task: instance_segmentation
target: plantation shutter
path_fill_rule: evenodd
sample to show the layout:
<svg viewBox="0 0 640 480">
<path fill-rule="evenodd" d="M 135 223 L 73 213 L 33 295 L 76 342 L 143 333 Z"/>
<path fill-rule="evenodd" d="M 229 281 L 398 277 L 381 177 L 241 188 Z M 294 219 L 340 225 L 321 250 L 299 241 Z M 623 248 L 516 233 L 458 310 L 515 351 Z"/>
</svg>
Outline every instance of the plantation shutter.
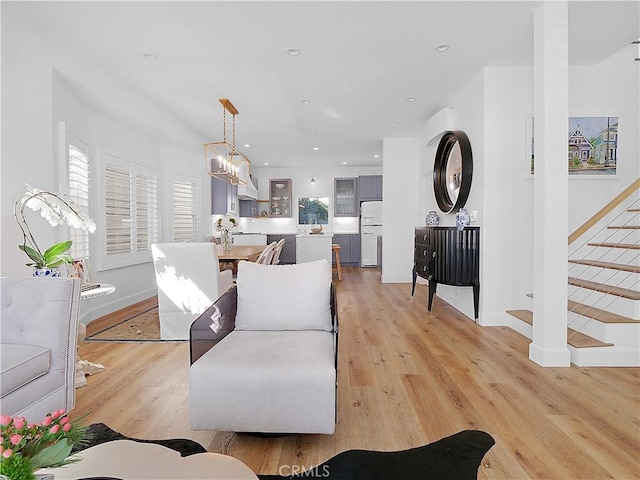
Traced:
<svg viewBox="0 0 640 480">
<path fill-rule="evenodd" d="M 132 180 L 130 171 L 110 165 L 105 165 L 105 203 L 106 225 L 106 256 L 133 252 L 132 193 Z"/>
<path fill-rule="evenodd" d="M 174 180 L 173 185 L 173 241 L 177 242 L 196 241 L 198 237 L 197 194 L 195 183 L 187 181 Z"/>
<path fill-rule="evenodd" d="M 136 251 L 139 252 L 149 251 L 151 244 L 157 242 L 159 237 L 158 215 L 157 208 L 157 180 L 155 176 L 138 173 L 136 175 L 136 194 L 135 198 L 136 210 Z"/>
<path fill-rule="evenodd" d="M 67 168 L 68 190 L 70 199 L 84 212 L 89 214 L 90 210 L 89 197 L 89 160 L 87 152 L 87 145 L 82 142 L 78 139 L 74 138 L 73 143 L 69 142 L 67 150 Z M 89 259 L 91 250 L 91 233 L 85 230 L 70 228 L 69 237 L 72 241 L 72 246 L 69 252 L 74 259 Z"/>
</svg>

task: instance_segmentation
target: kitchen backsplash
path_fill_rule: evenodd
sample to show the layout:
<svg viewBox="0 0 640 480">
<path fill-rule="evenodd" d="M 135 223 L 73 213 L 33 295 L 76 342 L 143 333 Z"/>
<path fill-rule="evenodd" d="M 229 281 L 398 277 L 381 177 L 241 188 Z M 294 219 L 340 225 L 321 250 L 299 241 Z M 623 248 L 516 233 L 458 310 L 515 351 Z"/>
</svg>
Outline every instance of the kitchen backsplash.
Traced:
<svg viewBox="0 0 640 480">
<path fill-rule="evenodd" d="M 236 217 L 239 223 L 239 227 L 233 232 L 253 233 L 282 234 L 292 234 L 299 233 L 310 230 L 313 225 L 304 225 L 298 226 L 296 219 L 292 218 L 252 218 L 244 217 L 240 218 Z M 330 224 L 323 226 L 324 231 L 328 233 L 359 233 L 359 217 L 338 217 L 330 220 Z M 221 216 L 213 215 L 211 223 L 211 231 L 215 236 L 216 232 L 213 226 L 215 222 Z"/>
</svg>

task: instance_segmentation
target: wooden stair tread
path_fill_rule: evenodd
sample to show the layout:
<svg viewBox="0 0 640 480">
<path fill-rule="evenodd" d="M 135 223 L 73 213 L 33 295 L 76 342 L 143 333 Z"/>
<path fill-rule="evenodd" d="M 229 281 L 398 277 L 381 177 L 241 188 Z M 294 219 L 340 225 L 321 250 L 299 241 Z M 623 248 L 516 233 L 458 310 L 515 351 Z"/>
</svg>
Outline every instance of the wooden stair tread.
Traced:
<svg viewBox="0 0 640 480">
<path fill-rule="evenodd" d="M 640 226 L 634 225 L 627 225 L 617 226 L 611 225 L 606 228 L 611 229 L 640 229 Z"/>
<path fill-rule="evenodd" d="M 571 263 L 592 266 L 616 270 L 636 273 L 640 273 L 640 265 L 636 265 L 622 264 L 607 262 L 593 260 L 583 259 L 570 259 L 568 263 Z"/>
<path fill-rule="evenodd" d="M 640 300 L 640 291 L 637 291 L 608 285 L 596 282 L 589 281 L 571 277 L 569 277 L 568 282 L 571 285 L 618 296 L 634 300 Z"/>
<path fill-rule="evenodd" d="M 605 243 L 588 243 L 589 246 L 603 247 L 612 248 L 616 248 L 629 249 L 640 250 L 640 245 L 638 244 L 626 244 L 607 242 L 603 242 Z"/>
<path fill-rule="evenodd" d="M 630 212 L 640 212 L 640 208 L 631 208 L 626 211 Z"/>
<path fill-rule="evenodd" d="M 640 323 L 640 320 L 637 320 L 610 312 L 588 305 L 569 300 L 568 303 L 568 307 L 569 311 L 597 320 L 603 323 Z"/>
<path fill-rule="evenodd" d="M 604 342 L 572 329 L 568 327 L 567 332 L 567 343 L 575 348 L 606 347 L 614 346 L 615 344 Z M 529 310 L 507 310 L 507 313 L 533 326 L 533 313 Z"/>
</svg>

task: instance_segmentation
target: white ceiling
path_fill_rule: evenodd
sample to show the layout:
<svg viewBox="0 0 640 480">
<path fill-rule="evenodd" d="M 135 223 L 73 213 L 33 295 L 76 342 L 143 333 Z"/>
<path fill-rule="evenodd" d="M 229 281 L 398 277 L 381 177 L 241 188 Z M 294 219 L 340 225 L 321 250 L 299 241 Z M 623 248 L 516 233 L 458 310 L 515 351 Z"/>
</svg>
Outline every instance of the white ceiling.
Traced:
<svg viewBox="0 0 640 480">
<path fill-rule="evenodd" d="M 222 139 L 222 109 L 217 98 L 228 97 L 240 112 L 237 118 L 237 146 L 256 166 L 325 165 L 379 165 L 383 137 L 417 136 L 429 117 L 450 103 L 453 96 L 485 66 L 532 65 L 533 12 L 541 2 L 381 1 L 196 2 L 52 2 L 15 3 L 10 7 L 51 33 L 75 51 L 96 62 L 196 131 L 204 142 Z M 570 63 L 588 64 L 597 62 L 626 47 L 640 35 L 640 1 L 621 2 L 570 2 Z M 451 45 L 447 53 L 436 53 L 435 46 L 444 43 Z M 123 109 L 114 98 L 103 108 Z M 145 52 L 158 56 L 156 62 L 143 59 Z M 300 56 L 290 57 L 286 50 L 300 49 Z M 144 124 L 154 130 L 153 119 L 145 119 Z"/>
</svg>

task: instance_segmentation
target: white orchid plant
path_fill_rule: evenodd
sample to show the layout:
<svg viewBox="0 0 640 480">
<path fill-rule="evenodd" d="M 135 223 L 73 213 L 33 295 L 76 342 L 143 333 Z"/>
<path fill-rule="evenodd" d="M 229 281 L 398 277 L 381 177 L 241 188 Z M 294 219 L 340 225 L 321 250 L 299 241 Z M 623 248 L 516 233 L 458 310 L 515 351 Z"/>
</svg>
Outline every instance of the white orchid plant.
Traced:
<svg viewBox="0 0 640 480">
<path fill-rule="evenodd" d="M 67 253 L 73 243 L 70 239 L 56 244 L 43 251 L 39 247 L 28 226 L 25 216 L 25 208 L 40 212 L 41 216 L 47 220 L 51 226 L 64 225 L 91 232 L 96 230 L 95 222 L 84 212 L 70 200 L 65 199 L 63 194 L 48 192 L 27 185 L 27 191 L 16 199 L 13 210 L 14 216 L 23 234 L 23 244 L 18 246 L 32 261 L 26 265 L 38 268 L 55 268 L 67 263 L 72 263 L 73 258 Z"/>
</svg>

